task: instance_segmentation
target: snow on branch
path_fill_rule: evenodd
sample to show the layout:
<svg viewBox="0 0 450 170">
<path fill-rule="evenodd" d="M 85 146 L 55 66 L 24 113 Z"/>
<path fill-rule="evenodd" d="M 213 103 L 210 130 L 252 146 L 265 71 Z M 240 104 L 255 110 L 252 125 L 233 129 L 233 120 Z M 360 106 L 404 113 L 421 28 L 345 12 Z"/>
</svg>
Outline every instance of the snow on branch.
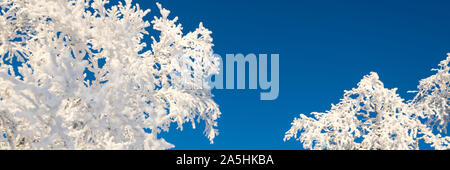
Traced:
<svg viewBox="0 0 450 170">
<path fill-rule="evenodd" d="M 436 118 L 442 119 L 446 115 L 447 121 L 440 120 L 441 125 L 448 122 L 448 62 L 449 58 L 440 63 L 441 68 L 438 73 L 430 78 L 421 81 L 418 97 L 412 102 L 405 102 L 396 92 L 397 89 L 387 89 L 379 79 L 379 76 L 373 72 L 366 76 L 358 83 L 358 87 L 345 92 L 343 97 L 338 104 L 332 105 L 330 110 L 323 113 L 312 112 L 312 118 L 302 114 L 292 122 L 292 127 L 286 133 L 284 140 L 288 140 L 292 138 L 296 138 L 302 143 L 304 148 L 313 149 L 348 150 L 370 149 L 381 150 L 397 150 L 420 149 L 418 143 L 422 141 L 429 144 L 436 149 L 449 149 L 450 137 L 439 134 L 433 133 L 433 128 L 421 120 L 426 119 L 433 120 Z M 434 83 L 438 85 L 428 85 Z"/>
<path fill-rule="evenodd" d="M 178 18 L 168 19 L 169 11 L 158 4 L 161 16 L 155 16 L 151 23 L 142 19 L 150 12 L 132 4 L 131 0 L 106 8 L 108 1 L 102 0 L 2 0 L 0 4 L 0 133 L 0 149 L 166 149 L 175 147 L 157 135 L 161 132 L 169 130 L 169 126 L 176 122 L 181 130 L 184 123 L 191 122 L 194 127 L 197 120 L 205 122 L 205 133 L 211 142 L 218 133 L 216 121 L 221 114 L 216 103 L 212 99 L 211 89 L 207 85 L 207 77 L 218 72 L 219 66 L 218 58 L 213 57 L 211 32 L 200 24 L 196 30 L 187 34 L 183 34 L 181 25 L 176 23 Z M 146 29 L 151 26 L 160 33 L 158 41 L 152 37 L 151 50 L 145 50 L 147 45 L 143 40 L 148 33 Z M 14 62 L 20 63 L 15 69 Z"/>
</svg>

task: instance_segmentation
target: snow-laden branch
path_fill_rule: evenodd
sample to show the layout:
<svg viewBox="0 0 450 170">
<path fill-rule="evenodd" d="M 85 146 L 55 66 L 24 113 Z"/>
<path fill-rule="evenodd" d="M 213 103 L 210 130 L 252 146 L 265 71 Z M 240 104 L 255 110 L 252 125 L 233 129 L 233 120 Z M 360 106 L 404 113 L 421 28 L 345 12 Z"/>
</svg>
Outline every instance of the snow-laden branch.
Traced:
<svg viewBox="0 0 450 170">
<path fill-rule="evenodd" d="M 162 16 L 154 18 L 151 24 L 142 18 L 150 11 L 140 9 L 139 5 L 132 5 L 131 0 L 106 8 L 107 0 L 26 0 L 2 0 L 0 6 L 0 92 L 0 147 L 4 149 L 167 149 L 174 146 L 157 135 L 162 131 L 168 131 L 171 123 L 177 123 L 180 129 L 188 121 L 195 127 L 195 121 L 203 120 L 206 126 L 205 133 L 212 143 L 218 133 L 216 128 L 220 112 L 217 105 L 213 100 L 207 82 L 207 77 L 218 72 L 219 60 L 213 56 L 211 32 L 200 23 L 199 28 L 192 32 L 183 34 L 181 25 L 176 23 L 178 18 L 168 19 L 169 11 L 157 4 Z M 150 25 L 160 33 L 158 40 L 152 36 L 151 50 L 145 50 L 146 44 L 143 40 Z M 16 70 L 12 65 L 15 61 L 21 64 Z M 106 61 L 103 66 L 101 60 Z"/>
<path fill-rule="evenodd" d="M 441 118 L 442 110 L 446 110 L 448 117 L 448 67 L 445 73 L 441 73 L 437 79 L 433 79 L 434 82 L 446 87 L 437 87 L 433 89 L 425 89 L 430 87 L 424 84 L 431 81 L 426 79 L 421 81 L 420 92 L 413 102 L 405 102 L 396 92 L 397 89 L 387 89 L 379 79 L 378 75 L 373 72 L 366 76 L 358 83 L 358 87 L 345 92 L 343 97 L 339 103 L 332 106 L 330 110 L 323 113 L 312 112 L 312 118 L 302 114 L 292 122 L 292 126 L 290 130 L 286 132 L 285 139 L 296 138 L 302 143 L 304 148 L 315 149 L 347 150 L 364 149 L 380 149 L 384 150 L 391 149 L 400 150 L 413 149 L 419 149 L 419 142 L 422 140 L 437 149 L 449 149 L 450 137 L 439 134 L 433 133 L 433 128 L 424 123 L 422 119 L 434 120 L 435 117 Z M 439 100 L 440 104 L 429 102 L 425 102 L 432 99 L 420 99 L 425 92 L 424 91 L 432 93 L 427 98 L 433 98 L 432 102 Z M 421 108 L 434 108 L 432 112 Z M 444 60 L 441 64 L 442 68 L 443 63 L 448 65 L 448 61 Z M 446 101 L 447 103 L 443 105 L 442 100 Z M 416 101 L 426 101 L 421 103 Z"/>
<path fill-rule="evenodd" d="M 437 127 L 439 131 L 447 132 L 447 126 L 450 120 L 450 69 L 449 65 L 450 59 L 450 52 L 446 59 L 440 62 L 439 68 L 433 70 L 437 73 L 429 77 L 421 80 L 418 89 L 417 94 L 412 102 L 414 106 L 421 118 L 427 119 L 427 124 L 433 127 Z"/>
</svg>

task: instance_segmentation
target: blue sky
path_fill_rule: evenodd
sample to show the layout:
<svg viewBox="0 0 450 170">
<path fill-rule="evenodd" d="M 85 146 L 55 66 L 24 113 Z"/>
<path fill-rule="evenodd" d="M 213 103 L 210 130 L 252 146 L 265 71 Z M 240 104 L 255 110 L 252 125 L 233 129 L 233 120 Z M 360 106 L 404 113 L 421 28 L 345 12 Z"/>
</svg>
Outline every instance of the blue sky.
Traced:
<svg viewBox="0 0 450 170">
<path fill-rule="evenodd" d="M 213 90 L 214 99 L 221 109 L 222 117 L 218 120 L 220 133 L 211 145 L 204 135 L 202 123 L 194 131 L 189 124 L 185 124 L 183 131 L 176 130 L 176 124 L 172 124 L 170 132 L 161 134 L 167 141 L 175 145 L 175 149 L 303 149 L 297 140 L 283 141 L 284 133 L 290 128 L 292 120 L 301 113 L 307 114 L 315 111 L 322 112 L 329 109 L 332 103 L 338 103 L 344 91 L 355 87 L 361 78 L 373 71 L 377 72 L 387 88 L 399 88 L 398 93 L 408 101 L 413 95 L 405 92 L 415 90 L 419 80 L 434 74 L 430 70 L 443 60 L 450 51 L 450 0 L 430 0 L 426 1 L 412 0 L 342 0 L 338 1 L 328 0 L 279 0 L 275 1 L 261 0 L 229 0 L 225 1 L 197 0 L 160 0 L 164 8 L 171 10 L 171 17 L 178 16 L 185 32 L 192 31 L 201 23 L 213 32 L 214 52 L 223 56 L 228 53 L 280 54 L 280 90 L 278 99 L 271 101 L 260 101 L 260 90 Z M 153 10 L 145 19 L 150 20 L 159 13 L 154 0 L 134 0 L 144 8 Z M 152 40 L 146 39 L 149 45 Z"/>
<path fill-rule="evenodd" d="M 181 133 L 174 123 L 169 133 L 160 135 L 180 149 L 301 149 L 300 144 L 294 140 L 283 142 L 284 132 L 290 128 L 291 121 L 301 113 L 309 113 L 315 111 L 324 111 L 330 108 L 331 103 L 337 103 L 345 90 L 355 87 L 362 77 L 372 71 L 377 72 L 387 88 L 399 88 L 399 94 L 408 101 L 413 96 L 406 91 L 416 89 L 419 80 L 433 74 L 430 69 L 436 67 L 450 49 L 450 1 L 442 0 L 422 1 L 408 0 L 379 0 L 375 1 L 361 0 L 324 1 L 326 0 L 294 1 L 285 0 L 271 1 L 230 0 L 224 1 L 198 0 L 181 1 L 169 0 L 161 0 L 162 6 L 172 11 L 172 16 L 177 16 L 185 31 L 191 31 L 201 22 L 213 32 L 215 52 L 223 56 L 228 53 L 256 53 L 280 53 L 280 91 L 278 99 L 273 101 L 259 101 L 259 90 L 214 90 L 214 100 L 219 104 L 223 115 L 219 120 L 220 135 L 216 137 L 214 144 L 209 144 L 208 140 L 203 134 L 203 125 L 194 130 L 187 123 Z M 144 8 L 153 9 L 148 19 L 159 12 L 156 8 L 155 1 L 136 1 Z"/>
</svg>

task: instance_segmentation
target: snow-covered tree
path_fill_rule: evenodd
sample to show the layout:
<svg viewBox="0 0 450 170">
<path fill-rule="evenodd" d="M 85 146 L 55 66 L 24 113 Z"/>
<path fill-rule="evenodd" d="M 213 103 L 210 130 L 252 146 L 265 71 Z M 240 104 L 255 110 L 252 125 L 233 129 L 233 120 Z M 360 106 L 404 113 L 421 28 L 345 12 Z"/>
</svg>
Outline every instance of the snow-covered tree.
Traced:
<svg viewBox="0 0 450 170">
<path fill-rule="evenodd" d="M 312 112 L 313 117 L 308 117 L 302 114 L 292 122 L 292 127 L 286 132 L 285 139 L 296 138 L 302 143 L 304 148 L 315 149 L 345 150 L 366 149 L 380 149 L 384 150 L 397 149 L 405 150 L 408 149 L 419 149 L 418 143 L 422 140 L 437 149 L 444 149 L 449 147 L 450 137 L 443 137 L 439 134 L 434 134 L 432 129 L 422 122 L 418 117 L 415 109 L 409 103 L 405 103 L 403 99 L 396 93 L 397 89 L 387 89 L 379 79 L 379 76 L 373 72 L 366 76 L 358 83 L 358 87 L 344 93 L 343 97 L 338 104 L 332 105 L 330 110 L 324 113 Z"/>
<path fill-rule="evenodd" d="M 181 130 L 184 123 L 191 122 L 193 126 L 201 120 L 205 122 L 205 133 L 212 143 L 217 133 L 217 120 L 221 113 L 213 100 L 207 81 L 208 76 L 218 73 L 219 59 L 213 56 L 211 32 L 201 24 L 195 31 L 184 34 L 181 25 L 177 23 L 178 18 L 169 19 L 169 11 L 158 5 L 161 15 L 149 23 L 142 18 L 150 11 L 140 9 L 139 4 L 133 5 L 131 0 L 112 5 L 106 0 L 0 0 L 0 149 L 167 149 L 174 146 L 158 136 L 162 131 L 168 131 L 171 124 L 176 123 Z M 149 33 L 145 29 L 151 25 L 160 33 L 158 38 L 151 37 L 151 49 L 147 50 L 144 36 Z"/>
<path fill-rule="evenodd" d="M 450 61 L 450 52 L 446 59 L 440 62 L 438 69 L 432 69 L 437 72 L 437 73 L 427 78 L 421 80 L 418 89 L 417 94 L 413 100 L 412 103 L 420 117 L 426 120 L 428 125 L 434 128 L 435 126 L 440 132 L 444 131 L 446 134 L 448 123 L 450 120 L 450 71 L 449 63 Z"/>
</svg>

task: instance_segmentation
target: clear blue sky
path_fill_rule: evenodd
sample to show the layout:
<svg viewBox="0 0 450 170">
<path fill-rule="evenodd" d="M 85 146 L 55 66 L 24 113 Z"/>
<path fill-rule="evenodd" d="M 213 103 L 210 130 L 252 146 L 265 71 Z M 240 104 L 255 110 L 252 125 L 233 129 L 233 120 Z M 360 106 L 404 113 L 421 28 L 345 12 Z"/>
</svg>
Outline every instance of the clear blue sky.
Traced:
<svg viewBox="0 0 450 170">
<path fill-rule="evenodd" d="M 194 131 L 189 124 L 185 124 L 183 132 L 176 129 L 176 124 L 172 124 L 170 132 L 161 134 L 167 141 L 174 144 L 177 149 L 303 149 L 297 140 L 283 141 L 284 133 L 288 130 L 293 119 L 301 113 L 307 114 L 314 111 L 322 112 L 329 109 L 332 103 L 338 103 L 344 91 L 355 87 L 362 77 L 372 71 L 377 72 L 387 88 L 399 88 L 398 93 L 407 101 L 413 96 L 405 92 L 415 90 L 419 80 L 434 74 L 430 70 L 446 57 L 446 53 L 450 52 L 450 1 L 446 0 L 342 0 L 338 1 L 332 0 L 279 0 L 275 1 L 261 0 L 229 0 L 225 1 L 211 0 L 161 0 L 162 6 L 172 11 L 171 16 L 177 16 L 185 31 L 193 31 L 201 21 L 213 32 L 214 44 L 214 51 L 224 57 L 227 53 L 280 54 L 280 91 L 278 99 L 273 101 L 260 101 L 260 90 L 213 90 L 214 99 L 221 109 L 222 116 L 219 120 L 219 134 L 211 145 L 203 133 L 203 125 L 198 125 Z M 153 0 L 136 0 L 144 8 L 153 10 L 146 18 L 150 21 L 155 14 L 160 15 Z M 147 39 L 149 45 L 151 40 Z"/>
<path fill-rule="evenodd" d="M 406 91 L 416 89 L 419 80 L 432 74 L 430 69 L 437 66 L 450 50 L 450 1 L 444 0 L 419 1 L 413 0 L 347 0 L 337 1 L 311 0 L 307 1 L 299 0 L 258 1 L 242 0 L 213 1 L 208 0 L 161 0 L 162 5 L 172 11 L 172 16 L 178 16 L 186 31 L 191 31 L 201 22 L 213 32 L 215 52 L 223 56 L 227 53 L 280 53 L 280 90 L 279 99 L 272 101 L 259 101 L 259 90 L 214 90 L 214 100 L 218 103 L 223 114 L 219 121 L 220 135 L 216 137 L 214 144 L 210 144 L 203 134 L 203 126 L 199 126 L 193 131 L 190 125 L 186 124 L 183 131 L 176 130 L 174 123 L 169 133 L 161 134 L 166 140 L 176 145 L 176 149 L 302 149 L 296 140 L 283 141 L 284 132 L 289 129 L 291 121 L 301 113 L 309 113 L 313 111 L 324 111 L 329 109 L 331 103 L 337 103 L 342 96 L 344 90 L 353 88 L 363 76 L 371 71 L 376 71 L 387 88 L 397 87 L 401 96 L 407 100 L 412 98 Z M 136 1 L 144 8 L 152 8 L 151 16 L 159 13 L 153 1 Z"/>
</svg>

